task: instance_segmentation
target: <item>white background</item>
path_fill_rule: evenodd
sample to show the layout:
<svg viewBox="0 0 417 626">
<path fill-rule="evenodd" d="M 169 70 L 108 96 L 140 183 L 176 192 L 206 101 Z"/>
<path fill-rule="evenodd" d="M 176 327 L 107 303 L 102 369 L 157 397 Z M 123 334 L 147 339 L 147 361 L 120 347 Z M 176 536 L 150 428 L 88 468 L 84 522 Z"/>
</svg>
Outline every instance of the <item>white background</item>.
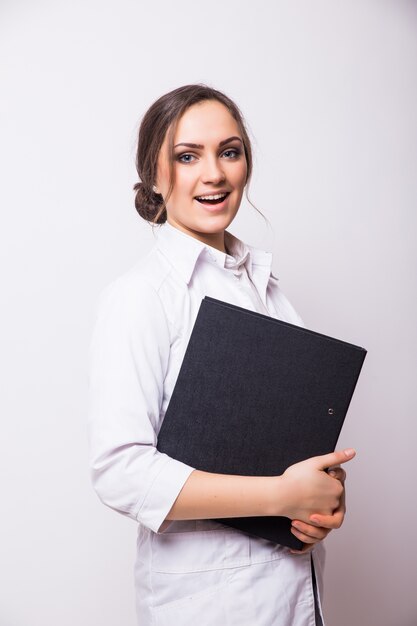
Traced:
<svg viewBox="0 0 417 626">
<path fill-rule="evenodd" d="M 348 511 L 344 527 L 328 536 L 325 606 L 329 626 L 413 626 L 417 625 L 416 562 L 416 326 L 417 2 L 349 0 L 162 2 L 82 0 L 0 1 L 1 114 L 1 259 L 1 443 L 0 626 L 131 626 L 135 625 L 133 581 L 136 524 L 100 504 L 91 487 L 87 463 L 87 353 L 97 296 L 102 287 L 146 253 L 153 242 L 151 228 L 137 216 L 133 204 L 135 138 L 141 116 L 158 96 L 186 83 L 204 82 L 225 92 L 238 103 L 249 125 L 255 154 L 255 171 L 249 197 L 270 221 L 270 228 L 245 199 L 230 230 L 246 241 L 274 252 L 274 269 L 287 296 L 311 328 L 364 346 L 368 353 L 339 445 L 357 447 L 357 458 L 348 465 Z"/>
</svg>

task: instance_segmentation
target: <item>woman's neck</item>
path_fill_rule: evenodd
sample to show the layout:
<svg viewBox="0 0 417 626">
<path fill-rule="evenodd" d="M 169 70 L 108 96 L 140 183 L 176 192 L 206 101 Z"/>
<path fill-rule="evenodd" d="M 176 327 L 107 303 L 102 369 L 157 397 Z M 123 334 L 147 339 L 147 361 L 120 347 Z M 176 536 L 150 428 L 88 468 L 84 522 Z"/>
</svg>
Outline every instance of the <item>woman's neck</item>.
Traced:
<svg viewBox="0 0 417 626">
<path fill-rule="evenodd" d="M 170 225 L 178 229 L 188 235 L 193 237 L 198 240 L 225 253 L 228 253 L 225 246 L 225 231 L 223 230 L 219 232 L 211 233 L 206 233 L 194 230 L 183 225 L 181 223 L 173 222 L 170 220 L 166 220 Z"/>
</svg>

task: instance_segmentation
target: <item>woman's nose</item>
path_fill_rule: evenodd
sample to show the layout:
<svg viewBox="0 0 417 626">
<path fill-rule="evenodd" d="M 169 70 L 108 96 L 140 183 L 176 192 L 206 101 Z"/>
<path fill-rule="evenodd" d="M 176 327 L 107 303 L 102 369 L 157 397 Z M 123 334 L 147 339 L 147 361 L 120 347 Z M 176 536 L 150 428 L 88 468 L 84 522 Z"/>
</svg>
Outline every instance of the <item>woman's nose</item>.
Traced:
<svg viewBox="0 0 417 626">
<path fill-rule="evenodd" d="M 225 175 L 222 167 L 217 158 L 212 158 L 205 161 L 202 173 L 202 178 L 203 182 L 208 183 L 219 183 L 225 179 Z"/>
</svg>

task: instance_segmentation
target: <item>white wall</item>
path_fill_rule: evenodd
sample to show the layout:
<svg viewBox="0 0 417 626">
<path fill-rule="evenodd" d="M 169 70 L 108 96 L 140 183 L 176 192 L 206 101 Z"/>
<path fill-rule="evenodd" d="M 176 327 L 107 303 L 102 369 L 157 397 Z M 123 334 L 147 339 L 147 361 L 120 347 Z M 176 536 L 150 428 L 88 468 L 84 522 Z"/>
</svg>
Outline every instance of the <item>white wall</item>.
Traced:
<svg viewBox="0 0 417 626">
<path fill-rule="evenodd" d="M 369 351 L 339 444 L 357 447 L 358 457 L 348 466 L 348 514 L 343 528 L 329 536 L 326 599 L 327 622 L 333 626 L 411 626 L 417 624 L 415 454 L 416 321 L 417 4 L 410 1 L 286 0 L 281 2 L 221 1 L 200 2 L 71 0 L 2 0 L 0 7 L 1 214 L 0 247 L 1 296 L 1 441 L 0 626 L 134 626 L 133 576 L 136 524 L 101 505 L 90 486 L 87 462 L 86 415 L 87 392 L 86 357 L 96 299 L 101 288 L 148 250 L 152 242 L 150 226 L 141 223 L 133 207 L 135 133 L 142 114 L 160 94 L 190 82 L 207 82 L 236 99 L 252 131 L 256 156 L 251 199 L 272 223 L 273 233 L 245 200 L 231 230 L 241 238 L 274 251 L 274 266 L 283 288 L 310 328 L 365 346 Z"/>
</svg>

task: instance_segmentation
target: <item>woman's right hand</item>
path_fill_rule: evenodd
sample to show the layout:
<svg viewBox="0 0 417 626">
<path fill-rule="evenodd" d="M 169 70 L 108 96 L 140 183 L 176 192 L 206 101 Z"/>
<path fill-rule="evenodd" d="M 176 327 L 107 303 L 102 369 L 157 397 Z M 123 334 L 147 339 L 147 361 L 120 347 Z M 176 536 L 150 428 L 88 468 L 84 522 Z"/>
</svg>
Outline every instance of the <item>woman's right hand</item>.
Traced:
<svg viewBox="0 0 417 626">
<path fill-rule="evenodd" d="M 343 494 L 344 488 L 342 483 L 327 474 L 326 469 L 346 462 L 352 459 L 356 453 L 353 449 L 346 449 L 324 455 L 313 457 L 290 466 L 279 478 L 284 497 L 280 501 L 278 515 L 283 515 L 293 520 L 295 519 L 310 523 L 310 516 L 314 514 L 331 515 L 338 507 Z"/>
</svg>

